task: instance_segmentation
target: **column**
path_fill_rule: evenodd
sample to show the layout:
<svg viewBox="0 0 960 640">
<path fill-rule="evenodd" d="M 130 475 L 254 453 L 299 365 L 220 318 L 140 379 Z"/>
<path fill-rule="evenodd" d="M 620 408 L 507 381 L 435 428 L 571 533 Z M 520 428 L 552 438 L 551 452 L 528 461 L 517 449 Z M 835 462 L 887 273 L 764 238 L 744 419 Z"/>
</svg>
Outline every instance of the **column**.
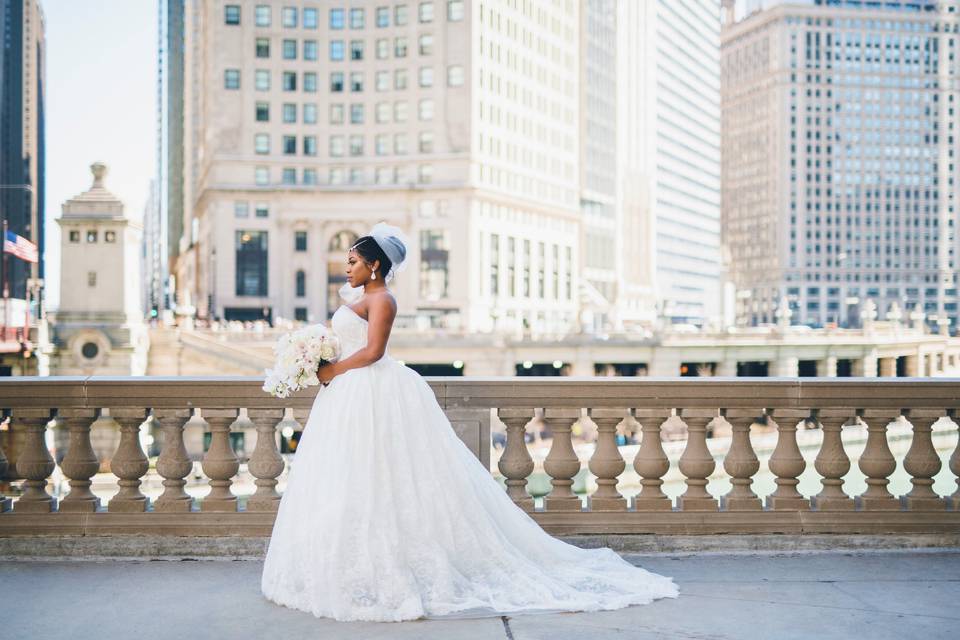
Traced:
<svg viewBox="0 0 960 640">
<path fill-rule="evenodd" d="M 879 359 L 879 377 L 896 377 L 896 358 L 887 357 Z"/>
<path fill-rule="evenodd" d="M 776 377 L 798 377 L 799 373 L 799 358 L 790 356 L 788 357 L 779 357 L 771 363 L 771 374 Z"/>
<path fill-rule="evenodd" d="M 837 377 L 837 356 L 828 356 L 825 358 L 817 361 L 817 377 Z"/>
</svg>

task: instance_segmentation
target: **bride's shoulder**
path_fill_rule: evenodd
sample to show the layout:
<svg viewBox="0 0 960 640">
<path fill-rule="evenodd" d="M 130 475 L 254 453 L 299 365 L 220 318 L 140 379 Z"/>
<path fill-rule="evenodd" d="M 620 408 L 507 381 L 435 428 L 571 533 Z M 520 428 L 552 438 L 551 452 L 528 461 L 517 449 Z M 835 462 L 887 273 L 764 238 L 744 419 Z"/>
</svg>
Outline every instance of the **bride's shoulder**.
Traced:
<svg viewBox="0 0 960 640">
<path fill-rule="evenodd" d="M 395 314 L 397 309 L 397 303 L 392 293 L 388 291 L 384 291 L 368 297 L 367 304 L 368 310 L 391 315 Z"/>
</svg>

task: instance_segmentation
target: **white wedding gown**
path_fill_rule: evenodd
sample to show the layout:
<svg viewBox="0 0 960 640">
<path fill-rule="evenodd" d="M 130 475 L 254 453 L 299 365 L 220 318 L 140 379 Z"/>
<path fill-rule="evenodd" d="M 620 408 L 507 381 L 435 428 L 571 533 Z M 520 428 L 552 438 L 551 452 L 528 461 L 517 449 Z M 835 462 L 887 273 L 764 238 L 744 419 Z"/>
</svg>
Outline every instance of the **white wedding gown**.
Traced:
<svg viewBox="0 0 960 640">
<path fill-rule="evenodd" d="M 340 621 L 398 621 L 422 618 L 465 618 L 517 614 L 614 609 L 679 595 L 673 580 L 631 565 L 610 548 L 581 549 L 552 537 L 508 497 L 502 487 L 455 433 L 428 384 L 419 374 L 387 355 L 369 366 L 348 370 L 319 390 L 297 448 L 271 536 L 261 578 L 261 592 L 274 603 Z M 345 304 L 334 313 L 331 326 L 341 339 L 343 359 L 366 344 L 368 323 Z"/>
</svg>

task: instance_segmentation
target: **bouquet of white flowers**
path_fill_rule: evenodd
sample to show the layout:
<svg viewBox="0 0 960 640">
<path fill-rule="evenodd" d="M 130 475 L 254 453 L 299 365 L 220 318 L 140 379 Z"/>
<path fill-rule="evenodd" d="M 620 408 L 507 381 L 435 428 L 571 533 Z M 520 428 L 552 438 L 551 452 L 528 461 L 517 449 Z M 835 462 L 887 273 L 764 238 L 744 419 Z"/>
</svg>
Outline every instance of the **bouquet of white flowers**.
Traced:
<svg viewBox="0 0 960 640">
<path fill-rule="evenodd" d="M 325 326 L 321 324 L 316 324 L 282 335 L 274 347 L 276 359 L 274 369 L 265 369 L 266 379 L 262 389 L 280 398 L 285 398 L 292 392 L 311 386 L 318 385 L 317 368 L 323 364 L 337 361 L 340 354 L 340 342 L 337 336 Z"/>
</svg>

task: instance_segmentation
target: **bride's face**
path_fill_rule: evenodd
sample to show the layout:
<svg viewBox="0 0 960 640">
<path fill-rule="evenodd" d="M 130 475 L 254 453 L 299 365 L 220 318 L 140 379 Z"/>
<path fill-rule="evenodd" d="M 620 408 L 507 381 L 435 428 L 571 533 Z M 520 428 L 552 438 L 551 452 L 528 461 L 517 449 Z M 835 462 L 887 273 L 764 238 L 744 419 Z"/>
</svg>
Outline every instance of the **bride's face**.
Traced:
<svg viewBox="0 0 960 640">
<path fill-rule="evenodd" d="M 355 251 L 349 251 L 347 257 L 346 273 L 350 287 L 356 287 L 366 283 L 369 280 L 372 270 Z"/>
</svg>

